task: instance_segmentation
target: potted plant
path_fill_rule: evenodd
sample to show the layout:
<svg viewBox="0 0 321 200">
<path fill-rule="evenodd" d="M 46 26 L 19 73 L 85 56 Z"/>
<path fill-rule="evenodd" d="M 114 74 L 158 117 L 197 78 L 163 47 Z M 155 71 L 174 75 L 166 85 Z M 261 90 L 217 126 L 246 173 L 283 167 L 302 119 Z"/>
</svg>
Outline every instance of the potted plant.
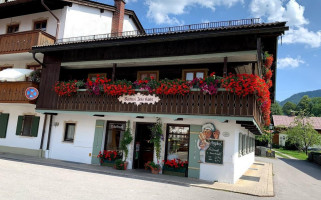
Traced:
<svg viewBox="0 0 321 200">
<path fill-rule="evenodd" d="M 128 145 L 132 142 L 133 138 L 131 134 L 130 124 L 130 120 L 129 122 L 128 120 L 127 125 L 125 132 L 124 131 L 123 137 L 120 143 L 120 147 L 122 151 L 123 149 L 124 155 L 124 163 L 126 167 L 125 168 L 127 169 L 128 162 L 127 161 L 129 149 L 128 151 Z"/>
<path fill-rule="evenodd" d="M 116 160 L 122 158 L 122 154 L 120 152 L 114 151 L 108 151 L 104 150 L 103 152 L 100 151 L 97 157 L 100 158 L 100 162 L 102 166 L 108 166 L 113 167 Z"/>
<path fill-rule="evenodd" d="M 162 123 L 159 117 L 157 120 L 157 121 L 150 129 L 152 133 L 152 136 L 150 140 L 150 144 L 151 142 L 152 144 L 153 142 L 156 153 L 157 162 L 159 161 L 161 152 L 161 140 L 164 140 L 162 129 Z"/>
<path fill-rule="evenodd" d="M 160 170 L 161 170 L 161 166 L 160 165 L 155 163 L 152 161 L 148 161 L 148 162 L 144 164 L 146 165 L 144 165 L 146 170 L 150 169 L 153 174 L 159 174 Z"/>
<path fill-rule="evenodd" d="M 181 176 L 185 178 L 188 165 L 188 161 L 182 161 L 178 159 L 175 159 L 171 160 L 163 161 L 163 174 L 178 176 Z"/>
<path fill-rule="evenodd" d="M 36 83 L 40 83 L 41 75 L 41 70 L 40 71 L 39 69 L 34 71 L 30 74 L 30 78 L 29 76 L 31 82 Z"/>
<path fill-rule="evenodd" d="M 115 169 L 120 170 L 126 170 L 127 169 L 127 165 L 125 165 L 125 162 L 121 159 L 117 159 L 115 162 L 115 166 L 114 164 L 115 168 Z"/>
</svg>

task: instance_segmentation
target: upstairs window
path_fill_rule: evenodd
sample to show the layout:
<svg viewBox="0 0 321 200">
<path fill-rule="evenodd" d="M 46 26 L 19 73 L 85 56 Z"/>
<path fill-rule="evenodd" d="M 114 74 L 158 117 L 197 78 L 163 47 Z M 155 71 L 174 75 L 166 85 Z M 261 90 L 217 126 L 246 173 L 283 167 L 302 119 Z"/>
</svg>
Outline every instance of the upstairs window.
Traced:
<svg viewBox="0 0 321 200">
<path fill-rule="evenodd" d="M 34 22 L 34 30 L 37 30 L 46 31 L 47 24 L 47 20 L 43 20 L 45 21 L 38 21 Z"/>
<path fill-rule="evenodd" d="M 206 69 L 185 69 L 187 70 L 183 70 L 183 80 L 190 81 L 191 81 L 196 78 L 206 78 L 207 76 L 207 74 L 208 70 Z"/>
<path fill-rule="evenodd" d="M 139 80 L 144 80 L 146 78 L 154 78 L 156 80 L 160 79 L 159 78 L 159 71 L 138 71 L 137 78 Z"/>
<path fill-rule="evenodd" d="M 19 31 L 19 24 L 15 24 L 13 25 L 8 25 L 7 28 L 7 33 L 14 33 Z"/>
</svg>

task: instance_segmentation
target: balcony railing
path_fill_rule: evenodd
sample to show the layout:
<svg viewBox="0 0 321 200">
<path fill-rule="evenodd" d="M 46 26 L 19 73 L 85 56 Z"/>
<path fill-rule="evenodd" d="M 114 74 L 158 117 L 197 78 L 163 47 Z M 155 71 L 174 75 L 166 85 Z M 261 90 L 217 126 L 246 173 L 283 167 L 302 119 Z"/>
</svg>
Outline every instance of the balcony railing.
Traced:
<svg viewBox="0 0 321 200">
<path fill-rule="evenodd" d="M 155 35 L 160 34 L 191 31 L 209 29 L 221 28 L 248 25 L 254 25 L 260 23 L 260 18 L 253 18 L 249 19 L 234 20 L 226 21 L 211 22 L 205 23 L 195 24 L 180 26 L 168 27 L 160 28 L 156 28 L 141 30 L 128 31 L 124 32 L 116 33 L 112 33 L 96 35 L 83 36 L 67 38 L 59 39 L 55 42 L 58 43 L 70 43 L 75 42 L 92 41 L 113 38 L 123 37 L 138 36 Z"/>
<path fill-rule="evenodd" d="M 254 95 L 249 95 L 243 98 L 240 97 L 232 93 L 225 91 L 220 91 L 215 95 L 209 95 L 199 91 L 194 91 L 189 94 L 184 96 L 180 95 L 157 95 L 160 99 L 160 101 L 154 105 L 150 104 L 137 105 L 133 104 L 122 104 L 118 99 L 118 97 L 105 95 L 98 96 L 90 94 L 87 92 L 79 92 L 73 96 L 66 96 L 58 97 L 57 101 L 45 101 L 45 105 L 39 109 L 59 110 L 68 111 L 108 112 L 129 113 L 163 114 L 178 115 L 194 115 L 217 116 L 248 117 L 253 117 L 260 127 L 263 123 L 261 110 Z"/>
<path fill-rule="evenodd" d="M 0 103 L 35 103 L 34 101 L 30 101 L 26 98 L 25 93 L 26 89 L 29 87 L 33 87 L 38 88 L 38 85 L 34 83 L 30 82 L 0 82 Z"/>
<path fill-rule="evenodd" d="M 34 30 L 32 31 L 20 32 L 8 34 L 0 35 L 0 54 L 18 53 L 25 52 L 29 52 L 32 48 L 33 46 L 54 44 L 56 38 L 42 31 L 38 30 Z"/>
</svg>

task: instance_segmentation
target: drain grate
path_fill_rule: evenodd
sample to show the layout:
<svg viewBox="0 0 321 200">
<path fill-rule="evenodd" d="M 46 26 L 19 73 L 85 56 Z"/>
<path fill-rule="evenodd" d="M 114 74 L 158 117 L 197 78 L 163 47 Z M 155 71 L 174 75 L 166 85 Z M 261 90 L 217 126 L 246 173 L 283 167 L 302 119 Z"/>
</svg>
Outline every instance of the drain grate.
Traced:
<svg viewBox="0 0 321 200">
<path fill-rule="evenodd" d="M 250 181 L 259 182 L 260 181 L 260 177 L 248 176 L 243 175 L 240 179 Z"/>
</svg>

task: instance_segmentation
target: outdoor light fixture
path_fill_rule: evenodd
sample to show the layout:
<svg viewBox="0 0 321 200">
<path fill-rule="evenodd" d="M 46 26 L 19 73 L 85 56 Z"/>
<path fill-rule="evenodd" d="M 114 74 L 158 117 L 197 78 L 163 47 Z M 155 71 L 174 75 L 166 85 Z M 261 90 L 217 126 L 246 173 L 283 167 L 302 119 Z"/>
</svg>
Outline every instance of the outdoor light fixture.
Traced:
<svg viewBox="0 0 321 200">
<path fill-rule="evenodd" d="M 174 120 L 176 121 L 183 121 L 183 118 L 178 118 L 176 119 Z"/>
<path fill-rule="evenodd" d="M 140 119 L 144 119 L 144 116 L 137 116 L 136 118 Z"/>
<path fill-rule="evenodd" d="M 99 117 L 105 117 L 105 115 L 94 115 L 92 116 Z"/>
</svg>

